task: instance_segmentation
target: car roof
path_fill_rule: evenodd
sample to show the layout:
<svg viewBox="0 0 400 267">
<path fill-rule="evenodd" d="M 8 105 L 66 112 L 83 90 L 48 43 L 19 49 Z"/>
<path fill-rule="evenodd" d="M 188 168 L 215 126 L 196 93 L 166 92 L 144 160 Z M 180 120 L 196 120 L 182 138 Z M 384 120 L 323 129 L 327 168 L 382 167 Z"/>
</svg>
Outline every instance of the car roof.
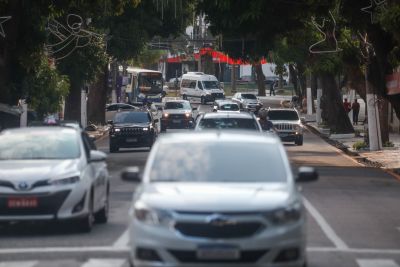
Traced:
<svg viewBox="0 0 400 267">
<path fill-rule="evenodd" d="M 39 127 L 28 127 L 16 128 L 6 129 L 1 132 L 1 134 L 9 134 L 28 133 L 47 133 L 51 134 L 58 133 L 61 131 L 79 132 L 79 129 L 73 127 L 65 126 L 41 126 Z"/>
<path fill-rule="evenodd" d="M 235 118 L 250 119 L 254 119 L 253 115 L 249 113 L 245 112 L 241 113 L 237 113 L 225 112 L 227 113 L 222 112 L 218 112 L 218 113 L 213 112 L 211 113 L 205 113 L 203 116 L 203 118 L 209 119 L 216 118 Z"/>
<path fill-rule="evenodd" d="M 175 102 L 182 103 L 187 102 L 185 103 L 190 103 L 190 101 L 186 100 L 179 99 L 175 100 L 167 100 L 163 103 Z"/>
<path fill-rule="evenodd" d="M 258 132 L 244 131 L 231 131 L 227 130 L 221 131 L 216 130 L 214 131 L 204 131 L 180 133 L 172 133 L 167 135 L 161 136 L 158 140 L 159 143 L 165 143 L 169 144 L 178 143 L 207 143 L 215 141 L 218 142 L 236 142 L 257 143 L 261 143 L 280 144 L 279 138 L 274 135 L 269 135 L 262 133 Z"/>
<path fill-rule="evenodd" d="M 269 108 L 268 111 L 292 111 L 297 112 L 297 110 L 293 108 Z"/>
</svg>

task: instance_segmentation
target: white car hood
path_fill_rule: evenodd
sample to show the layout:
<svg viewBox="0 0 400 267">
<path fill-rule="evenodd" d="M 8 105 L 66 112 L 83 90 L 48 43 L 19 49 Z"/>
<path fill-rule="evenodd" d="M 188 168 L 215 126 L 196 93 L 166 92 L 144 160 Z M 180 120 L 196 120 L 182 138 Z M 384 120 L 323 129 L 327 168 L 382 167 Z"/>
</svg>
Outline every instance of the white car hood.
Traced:
<svg viewBox="0 0 400 267">
<path fill-rule="evenodd" d="M 79 170 L 79 159 L 74 159 L 72 160 L 4 160 L 0 161 L 0 180 L 15 182 L 19 181 L 32 182 L 40 180 L 44 180 L 54 178 L 64 178 L 70 175 L 76 175 Z"/>
<path fill-rule="evenodd" d="M 243 99 L 243 103 L 246 104 L 258 104 L 258 101 L 256 100 L 247 99 Z"/>
<path fill-rule="evenodd" d="M 214 212 L 241 211 L 258 211 L 274 209 L 275 208 L 285 206 L 291 196 L 290 188 L 287 184 L 271 183 L 269 184 L 251 183 L 175 183 L 152 183 L 143 185 L 143 191 L 139 199 L 151 207 L 170 210 L 189 211 L 210 211 Z"/>
<path fill-rule="evenodd" d="M 166 109 L 162 112 L 170 114 L 180 114 L 191 113 L 191 110 L 177 109 Z"/>
</svg>

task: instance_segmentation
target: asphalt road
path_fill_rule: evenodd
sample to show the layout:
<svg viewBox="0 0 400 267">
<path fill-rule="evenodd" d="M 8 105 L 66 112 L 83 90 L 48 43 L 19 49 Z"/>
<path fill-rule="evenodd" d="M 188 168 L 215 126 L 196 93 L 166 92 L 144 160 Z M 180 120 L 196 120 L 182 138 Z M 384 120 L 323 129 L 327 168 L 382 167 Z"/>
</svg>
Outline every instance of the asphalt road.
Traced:
<svg viewBox="0 0 400 267">
<path fill-rule="evenodd" d="M 315 166 L 320 174 L 320 181 L 302 185 L 302 189 L 308 214 L 308 258 L 310 267 L 400 267 L 400 215 L 399 210 L 400 182 L 381 170 L 363 167 L 307 130 L 304 137 L 304 146 L 285 145 L 295 171 L 300 165 Z M 77 233 L 66 224 L 18 224 L 0 228 L 0 267 L 36 267 L 49 266 L 78 267 L 127 266 L 126 258 L 128 249 L 127 226 L 129 219 L 128 212 L 135 185 L 120 180 L 119 174 L 127 166 L 144 166 L 148 153 L 146 149 L 127 149 L 115 154 L 109 154 L 108 162 L 111 175 L 111 211 L 110 222 L 106 225 L 96 225 L 92 232 L 88 234 Z M 97 142 L 98 148 L 108 154 L 108 138 L 103 138 Z M 279 98 L 263 100 L 269 107 L 279 104 Z M 200 106 L 200 110 L 210 110 L 210 106 Z"/>
</svg>

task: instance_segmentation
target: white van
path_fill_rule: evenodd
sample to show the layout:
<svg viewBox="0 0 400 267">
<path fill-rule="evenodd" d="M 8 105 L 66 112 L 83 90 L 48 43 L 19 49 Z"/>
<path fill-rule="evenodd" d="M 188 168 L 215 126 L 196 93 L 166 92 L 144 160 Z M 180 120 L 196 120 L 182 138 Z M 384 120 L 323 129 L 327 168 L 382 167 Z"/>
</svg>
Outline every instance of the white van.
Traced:
<svg viewBox="0 0 400 267">
<path fill-rule="evenodd" d="M 180 93 L 182 98 L 186 100 L 196 98 L 200 100 L 202 104 L 206 104 L 208 102 L 212 102 L 218 99 L 224 99 L 225 97 L 224 91 L 221 88 L 220 84 L 218 80 L 215 76 L 205 74 L 201 72 L 189 72 L 183 75 L 180 86 Z"/>
</svg>

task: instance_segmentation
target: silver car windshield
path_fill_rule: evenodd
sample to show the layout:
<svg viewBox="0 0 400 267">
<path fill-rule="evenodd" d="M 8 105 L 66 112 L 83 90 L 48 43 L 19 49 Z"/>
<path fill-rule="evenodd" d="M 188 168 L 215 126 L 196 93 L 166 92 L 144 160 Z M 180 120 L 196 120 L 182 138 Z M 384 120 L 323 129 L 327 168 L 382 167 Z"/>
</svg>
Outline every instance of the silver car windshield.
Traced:
<svg viewBox="0 0 400 267">
<path fill-rule="evenodd" d="M 251 182 L 268 183 L 282 183 L 287 181 L 287 175 L 285 165 L 278 145 L 274 144 L 262 144 L 255 142 L 216 142 L 198 143 L 195 142 L 191 143 L 184 143 L 160 144 L 150 170 L 150 181 L 155 182 L 222 182 L 247 183 Z M 248 159 L 251 154 L 251 160 Z"/>
<path fill-rule="evenodd" d="M 61 130 L 59 131 L 38 131 L 3 134 L 0 137 L 0 160 L 24 160 L 47 159 L 74 159 L 80 157 L 80 147 L 77 134 L 73 131 L 66 130 L 66 131 Z"/>
<path fill-rule="evenodd" d="M 242 118 L 204 118 L 199 122 L 198 129 L 215 129 L 248 130 L 259 130 L 258 126 L 255 120 L 254 119 L 246 118 L 248 119 Z"/>
</svg>

